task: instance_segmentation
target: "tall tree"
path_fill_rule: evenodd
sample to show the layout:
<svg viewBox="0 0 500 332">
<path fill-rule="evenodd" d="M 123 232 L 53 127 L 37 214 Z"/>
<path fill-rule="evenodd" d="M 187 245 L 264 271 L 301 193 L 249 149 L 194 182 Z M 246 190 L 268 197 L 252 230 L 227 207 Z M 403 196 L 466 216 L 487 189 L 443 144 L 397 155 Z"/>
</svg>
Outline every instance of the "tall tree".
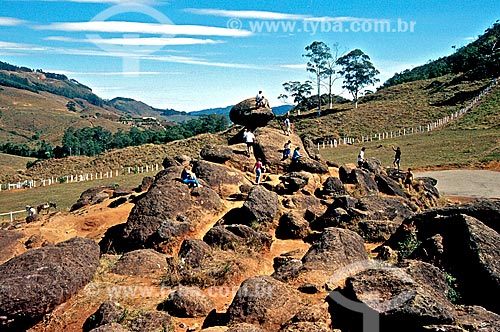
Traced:
<svg viewBox="0 0 500 332">
<path fill-rule="evenodd" d="M 333 101 L 332 88 L 335 81 L 342 77 L 339 72 L 339 66 L 337 62 L 340 56 L 340 51 L 339 44 L 335 43 L 332 47 L 330 54 L 331 56 L 327 58 L 325 75 L 327 79 L 325 84 L 328 90 L 328 100 L 330 110 L 333 106 Z"/>
<path fill-rule="evenodd" d="M 356 49 L 338 59 L 337 63 L 342 67 L 340 74 L 344 76 L 343 88 L 347 89 L 351 94 L 354 100 L 355 109 L 357 107 L 359 94 L 362 89 L 367 86 L 373 85 L 380 80 L 374 77 L 381 73 L 376 69 L 371 61 L 369 56 L 359 49 Z"/>
<path fill-rule="evenodd" d="M 316 82 L 318 98 L 318 115 L 322 114 L 321 113 L 321 95 L 320 91 L 321 83 L 322 79 L 328 76 L 331 72 L 328 67 L 328 61 L 333 57 L 330 53 L 330 48 L 323 42 L 315 41 L 309 45 L 304 48 L 308 52 L 302 56 L 308 58 L 307 67 L 307 71 L 315 75 L 316 77 Z"/>
</svg>

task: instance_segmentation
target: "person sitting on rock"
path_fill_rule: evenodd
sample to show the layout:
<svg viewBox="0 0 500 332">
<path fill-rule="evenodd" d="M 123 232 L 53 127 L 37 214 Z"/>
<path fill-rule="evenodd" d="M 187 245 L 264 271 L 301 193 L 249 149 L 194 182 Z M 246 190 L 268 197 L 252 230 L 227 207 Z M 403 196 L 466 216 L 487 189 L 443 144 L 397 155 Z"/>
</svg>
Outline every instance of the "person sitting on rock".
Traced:
<svg viewBox="0 0 500 332">
<path fill-rule="evenodd" d="M 283 160 L 287 159 L 290 155 L 291 151 L 291 140 L 290 140 L 284 144 L 283 156 L 282 160 Z"/>
<path fill-rule="evenodd" d="M 298 161 L 296 160 L 301 156 L 299 151 L 300 149 L 300 148 L 298 145 L 294 150 L 293 154 L 291 160 L 292 158 L 292 162 Z"/>
<path fill-rule="evenodd" d="M 264 99 L 265 99 L 263 95 L 263 92 L 261 91 L 259 91 L 256 97 L 256 106 L 259 107 L 264 107 L 265 102 Z"/>
<path fill-rule="evenodd" d="M 195 174 L 192 172 L 190 167 L 189 166 L 185 166 L 181 174 L 181 178 L 182 182 L 186 184 L 190 187 L 201 187 L 201 186 L 198 181 Z"/>
</svg>

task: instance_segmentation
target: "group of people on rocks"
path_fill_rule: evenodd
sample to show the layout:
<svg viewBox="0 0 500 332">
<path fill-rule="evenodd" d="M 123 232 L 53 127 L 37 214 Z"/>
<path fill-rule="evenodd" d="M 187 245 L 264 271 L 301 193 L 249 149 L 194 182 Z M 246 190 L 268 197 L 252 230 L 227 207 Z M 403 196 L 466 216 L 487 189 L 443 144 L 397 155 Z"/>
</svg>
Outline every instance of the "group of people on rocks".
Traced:
<svg viewBox="0 0 500 332">
<path fill-rule="evenodd" d="M 411 168 L 408 168 L 406 172 L 405 173 L 405 177 L 403 181 L 404 186 L 409 190 L 413 187 L 413 183 L 414 175 Z M 401 150 L 399 146 L 395 148 L 396 147 L 392 146 L 392 149 L 395 153 L 393 164 L 395 168 L 399 171 L 400 170 L 401 156 Z M 357 159 L 358 167 L 362 168 L 366 160 L 365 157 L 365 152 L 366 148 L 362 147 L 359 152 L 358 155 Z"/>
</svg>

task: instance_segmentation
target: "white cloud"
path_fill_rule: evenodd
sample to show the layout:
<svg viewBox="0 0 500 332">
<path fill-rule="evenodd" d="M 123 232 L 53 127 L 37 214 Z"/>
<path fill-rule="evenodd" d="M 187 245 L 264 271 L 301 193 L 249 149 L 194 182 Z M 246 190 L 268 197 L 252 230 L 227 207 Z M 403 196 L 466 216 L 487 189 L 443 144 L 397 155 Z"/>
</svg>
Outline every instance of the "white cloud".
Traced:
<svg viewBox="0 0 500 332">
<path fill-rule="evenodd" d="M 306 68 L 306 64 L 287 64 L 283 65 L 280 65 L 281 68 L 292 69 L 296 69 L 305 70 Z"/>
<path fill-rule="evenodd" d="M 200 15 L 218 16 L 223 17 L 243 19 L 279 20 L 301 20 L 319 22 L 349 22 L 358 21 L 367 22 L 365 21 L 374 22 L 388 22 L 391 20 L 375 18 L 366 18 L 345 16 L 333 17 L 327 16 L 319 17 L 315 17 L 308 15 L 263 11 L 250 11 L 211 9 L 202 9 L 191 8 L 184 10 L 187 12 Z"/>
<path fill-rule="evenodd" d="M 17 26 L 25 23 L 26 21 L 15 18 L 5 17 L 0 17 L 0 26 Z"/>
<path fill-rule="evenodd" d="M 185 38 L 121 38 L 99 39 L 87 38 L 89 39 L 78 39 L 58 36 L 46 37 L 45 40 L 67 42 L 90 43 L 105 45 L 141 46 L 168 46 L 189 45 L 212 44 L 219 44 L 225 42 L 209 39 Z"/>
<path fill-rule="evenodd" d="M 377 18 L 369 18 L 355 17 L 345 16 L 333 17 L 325 16 L 323 17 L 313 17 L 305 18 L 306 21 L 321 22 L 368 22 L 387 23 L 391 21 L 387 19 Z"/>
<path fill-rule="evenodd" d="M 91 21 L 89 22 L 76 22 L 54 23 L 48 25 L 34 27 L 40 30 L 49 30 L 75 32 L 90 32 L 113 33 L 138 33 L 151 34 L 174 35 L 189 35 L 208 36 L 231 37 L 247 37 L 252 35 L 251 31 L 224 28 L 207 26 L 191 25 L 178 25 L 134 22 L 118 21 Z"/>
<path fill-rule="evenodd" d="M 231 10 L 209 9 L 201 9 L 192 8 L 184 10 L 187 12 L 200 15 L 218 16 L 231 18 L 252 19 L 277 20 L 300 20 L 310 17 L 307 15 L 302 15 L 282 13 L 277 12 L 261 11 L 247 11 Z"/>
<path fill-rule="evenodd" d="M 79 75 L 80 76 L 84 75 L 91 76 L 120 76 L 124 75 L 143 76 L 169 75 L 185 75 L 185 72 L 161 72 L 157 71 L 153 72 L 141 72 L 143 71 L 135 72 L 126 71 L 114 72 L 79 72 L 59 70 L 52 70 L 48 69 L 44 71 L 71 76 Z"/>
</svg>

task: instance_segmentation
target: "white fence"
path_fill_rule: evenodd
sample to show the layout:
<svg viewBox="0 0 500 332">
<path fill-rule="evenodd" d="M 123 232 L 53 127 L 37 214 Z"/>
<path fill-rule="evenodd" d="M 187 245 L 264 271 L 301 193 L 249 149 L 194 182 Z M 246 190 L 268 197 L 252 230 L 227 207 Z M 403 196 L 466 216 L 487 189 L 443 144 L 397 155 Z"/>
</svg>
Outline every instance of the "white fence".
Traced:
<svg viewBox="0 0 500 332">
<path fill-rule="evenodd" d="M 27 213 L 27 211 L 25 210 L 22 210 L 18 211 L 12 211 L 5 213 L 0 213 L 0 220 L 3 220 L 5 216 L 9 216 L 8 217 L 11 223 L 14 219 L 14 215 L 20 213 Z"/>
<path fill-rule="evenodd" d="M 337 139 L 328 140 L 321 143 L 317 143 L 317 149 L 336 148 L 340 145 L 343 145 L 376 141 L 420 133 L 428 132 L 443 127 L 449 123 L 461 117 L 475 106 L 494 86 L 498 84 L 500 77 L 492 80 L 492 82 L 477 96 L 466 106 L 459 110 L 434 122 L 429 123 L 425 125 L 411 126 L 391 131 L 377 133 L 359 137 L 349 137 L 349 136 Z"/>
<path fill-rule="evenodd" d="M 123 167 L 119 170 L 112 170 L 96 172 L 85 172 L 60 176 L 52 176 L 52 178 L 27 180 L 20 182 L 14 183 L 0 184 L 0 191 L 28 188 L 43 187 L 58 184 L 80 182 L 90 181 L 104 179 L 108 179 L 122 175 L 127 175 L 139 173 L 157 172 L 164 167 L 157 164 L 152 165 L 129 167 Z"/>
</svg>

